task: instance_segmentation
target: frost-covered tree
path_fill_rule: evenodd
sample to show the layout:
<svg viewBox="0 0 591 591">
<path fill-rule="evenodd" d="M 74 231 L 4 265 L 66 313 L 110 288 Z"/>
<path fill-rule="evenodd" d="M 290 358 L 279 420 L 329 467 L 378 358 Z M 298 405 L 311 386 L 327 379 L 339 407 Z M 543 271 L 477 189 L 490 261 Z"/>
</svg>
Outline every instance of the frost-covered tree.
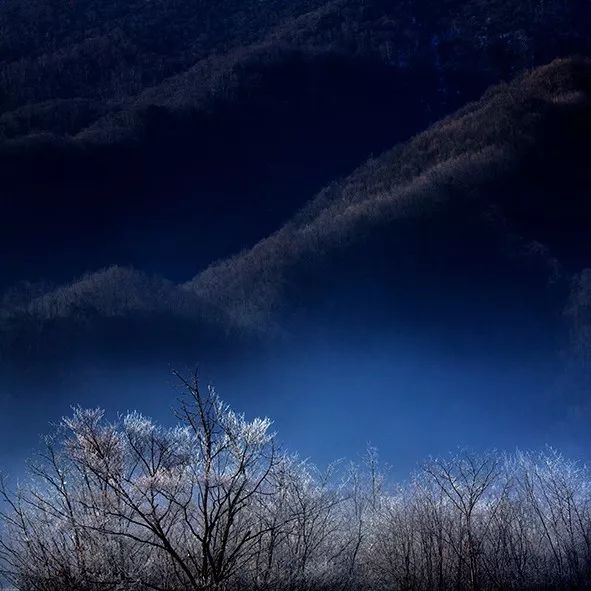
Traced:
<svg viewBox="0 0 591 591">
<path fill-rule="evenodd" d="M 591 582 L 591 482 L 587 469 L 551 450 L 536 454 L 462 453 L 428 461 L 406 482 L 395 484 L 386 478 L 372 447 L 358 463 L 337 462 L 323 471 L 297 456 L 278 451 L 269 419 L 248 420 L 225 404 L 211 387 L 203 393 L 195 380 L 180 377 L 184 391 L 177 413 L 179 425 L 165 428 L 135 411 L 110 422 L 101 409 L 75 409 L 53 436 L 44 439 L 43 449 L 29 466 L 30 477 L 11 492 L 5 481 L 0 481 L 0 573 L 21 591 L 300 591 L 467 590 L 588 589 Z"/>
</svg>

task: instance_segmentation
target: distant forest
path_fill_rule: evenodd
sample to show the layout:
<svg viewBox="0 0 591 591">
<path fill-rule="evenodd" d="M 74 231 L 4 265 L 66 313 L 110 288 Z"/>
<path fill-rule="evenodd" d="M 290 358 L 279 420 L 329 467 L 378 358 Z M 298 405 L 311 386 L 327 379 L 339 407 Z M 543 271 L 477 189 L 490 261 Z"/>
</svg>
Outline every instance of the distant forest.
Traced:
<svg viewBox="0 0 591 591">
<path fill-rule="evenodd" d="M 136 128 L 149 106 L 211 108 L 212 100 L 232 100 L 232 95 L 257 93 L 265 77 L 264 69 L 288 68 L 296 53 L 314 60 L 327 53 L 380 63 L 391 69 L 391 75 L 419 69 L 430 87 L 430 96 L 421 97 L 435 108 L 443 95 L 468 94 L 500 79 L 560 56 L 588 52 L 590 18 L 584 1 L 533 0 L 514 3 L 448 0 L 434 5 L 428 1 L 338 0 L 309 0 L 298 2 L 220 0 L 216 2 L 182 0 L 121 2 L 90 0 L 5 0 L 0 6 L 0 138 L 11 139 L 42 133 L 115 141 L 115 130 Z M 308 78 L 307 85 L 320 83 Z"/>
<path fill-rule="evenodd" d="M 41 278 L 63 280 L 116 263 L 166 275 L 160 262 L 141 260 L 113 220 L 127 219 L 141 236 L 146 233 L 144 216 L 161 209 L 165 195 L 168 225 L 158 230 L 163 243 L 173 244 L 178 277 L 192 277 L 212 261 L 236 253 L 272 233 L 324 186 L 350 173 L 359 164 L 419 132 L 479 96 L 490 86 L 559 57 L 591 54 L 591 19 L 586 0 L 501 1 L 319 0 L 300 1 L 108 0 L 5 0 L 0 3 L 0 171 L 3 197 L 11 223 L 0 236 L 0 250 L 12 252 L 0 281 L 2 293 L 19 281 Z M 54 248 L 51 260 L 39 261 L 29 235 Z M 89 246 L 91 256 L 77 256 L 62 237 Z M 259 211 L 257 230 L 240 222 L 244 216 Z M 98 224 L 112 235 L 107 245 L 99 234 Z M 62 259 L 73 260 L 69 274 L 64 274 Z M 172 257 L 172 246 L 162 256 Z"/>
</svg>

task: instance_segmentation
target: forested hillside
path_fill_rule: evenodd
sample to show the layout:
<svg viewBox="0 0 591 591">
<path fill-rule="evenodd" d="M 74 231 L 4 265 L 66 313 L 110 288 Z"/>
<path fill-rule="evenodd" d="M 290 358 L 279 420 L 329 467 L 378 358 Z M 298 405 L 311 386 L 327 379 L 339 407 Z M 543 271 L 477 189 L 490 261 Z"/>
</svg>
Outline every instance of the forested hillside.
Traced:
<svg viewBox="0 0 591 591">
<path fill-rule="evenodd" d="M 324 302 L 334 302 L 333 294 L 380 285 L 380 297 L 388 300 L 384 313 L 392 324 L 402 317 L 419 321 L 448 317 L 460 324 L 473 322 L 476 314 L 498 324 L 500 313 L 510 325 L 515 312 L 531 318 L 545 338 L 566 328 L 561 310 L 566 306 L 573 278 L 586 269 L 589 253 L 584 240 L 590 219 L 588 154 L 591 70 L 588 59 L 558 61 L 489 90 L 480 101 L 472 103 L 409 141 L 366 163 L 343 181 L 330 185 L 284 226 L 243 253 L 216 263 L 187 282 L 174 282 L 127 268 L 113 267 L 57 287 L 29 284 L 6 294 L 2 315 L 5 350 L 18 351 L 14 339 L 28 343 L 53 342 L 63 330 L 90 330 L 99 319 L 102 329 L 136 317 L 143 330 L 167 317 L 169 330 L 176 322 L 198 339 L 220 326 L 223 332 L 268 333 L 299 309 L 306 315 Z M 434 306 L 429 290 L 437 284 L 445 285 L 446 293 Z M 497 298 L 505 298 L 510 305 L 503 313 Z M 579 310 L 584 310 L 582 289 Z"/>
<path fill-rule="evenodd" d="M 166 106 L 189 105 L 203 108 L 203 89 L 222 97 L 231 87 L 250 82 L 247 70 L 264 68 L 274 55 L 289 50 L 313 55 L 319 52 L 343 53 L 353 60 L 362 56 L 382 62 L 396 70 L 420 69 L 438 80 L 438 93 L 464 93 L 468 73 L 481 79 L 472 83 L 477 86 L 566 53 L 584 52 L 589 49 L 589 16 L 584 2 L 460 2 L 456 0 L 439 3 L 435 8 L 426 2 L 336 1 L 311 0 L 295 3 L 246 1 L 192 2 L 187 0 L 121 3 L 92 0 L 37 0 L 25 3 L 8 0 L 0 9 L 3 32 L 0 48 L 3 130 L 6 137 L 16 137 L 43 130 L 72 135 L 85 129 L 99 113 L 134 109 L 137 103 L 149 105 L 157 98 Z M 424 97 L 436 104 L 437 97 Z M 168 94 L 172 84 L 176 95 Z M 488 18 L 479 18 L 485 10 Z"/>
<path fill-rule="evenodd" d="M 175 265 L 178 278 L 252 244 L 278 227 L 317 191 L 368 158 L 409 137 L 482 93 L 487 86 L 560 56 L 589 52 L 591 27 L 585 2 L 427 2 L 339 0 L 335 2 L 195 2 L 187 0 L 140 2 L 99 2 L 95 0 L 38 0 L 34 2 L 4 2 L 0 8 L 2 35 L 0 57 L 0 163 L 3 197 L 11 223 L 0 238 L 0 251 L 12 253 L 2 279 L 4 286 L 35 276 L 60 279 L 58 260 L 68 260 L 68 267 L 81 273 L 92 267 L 114 264 L 133 265 L 160 273 Z M 144 236 L 155 231 L 151 220 L 162 210 L 158 248 Z M 241 219 L 255 209 L 261 221 L 256 228 L 241 224 Z M 53 256 L 39 262 L 37 242 Z M 92 220 L 99 220 L 110 241 L 105 241 Z"/>
</svg>

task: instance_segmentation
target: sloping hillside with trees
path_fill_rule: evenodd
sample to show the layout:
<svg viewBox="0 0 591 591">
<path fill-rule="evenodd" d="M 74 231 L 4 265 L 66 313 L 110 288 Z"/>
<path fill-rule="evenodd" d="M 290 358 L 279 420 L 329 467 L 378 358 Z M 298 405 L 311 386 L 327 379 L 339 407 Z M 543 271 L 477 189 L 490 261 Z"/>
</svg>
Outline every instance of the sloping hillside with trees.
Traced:
<svg viewBox="0 0 591 591">
<path fill-rule="evenodd" d="M 176 250 L 186 254 L 179 275 L 193 272 L 196 256 L 200 267 L 252 244 L 287 220 L 309 197 L 368 158 L 413 135 L 479 95 L 490 85 L 561 56 L 590 53 L 589 13 L 585 2 L 437 2 L 405 2 L 341 0 L 330 2 L 195 2 L 187 0 L 140 2 L 99 2 L 95 0 L 38 0 L 34 2 L 4 2 L 0 8 L 0 24 L 3 31 L 0 54 L 0 165 L 3 199 L 12 222 L 0 238 L 0 250 L 13 252 L 3 278 L 6 283 L 28 279 L 21 270 L 36 259 L 25 236 L 28 232 L 59 258 L 75 256 L 59 237 L 70 231 L 73 243 L 82 243 L 92 256 L 72 264 L 81 272 L 110 264 L 133 265 L 159 272 L 170 265 L 160 262 L 160 256 L 173 257 Z M 146 218 L 164 206 L 167 224 L 159 227 L 159 237 L 169 246 L 138 255 L 114 220 L 126 219 L 126 227 L 141 236 L 152 230 Z M 265 227 L 255 232 L 239 222 L 252 209 L 259 211 Z M 33 272 L 53 278 L 60 275 L 53 260 L 36 266 Z M 91 219 L 100 219 L 111 238 L 106 246 Z M 179 250 L 169 244 L 180 236 L 184 244 Z M 218 223 L 223 213 L 227 232 Z"/>
<path fill-rule="evenodd" d="M 454 306 L 464 313 L 462 302 L 483 299 L 488 289 L 501 290 L 510 301 L 518 293 L 532 295 L 523 302 L 549 334 L 563 322 L 562 315 L 573 277 L 584 271 L 589 255 L 582 242 L 590 219 L 589 172 L 586 162 L 591 81 L 591 67 L 587 60 L 560 60 L 489 90 L 480 101 L 470 104 L 413 139 L 366 163 L 344 180 L 329 186 L 283 227 L 244 252 L 212 265 L 187 282 L 173 282 L 129 269 L 113 267 L 55 288 L 29 284 L 6 294 L 2 315 L 5 350 L 13 347 L 12 335 L 35 334 L 34 342 L 52 342 L 65 329 L 90 330 L 100 318 L 116 323 L 131 318 L 139 318 L 144 331 L 152 319 L 168 318 L 196 329 L 219 326 L 226 332 L 267 333 L 273 326 L 282 325 L 285 312 L 298 308 L 306 314 L 335 293 L 378 281 L 388 302 L 387 314 L 396 320 L 407 302 L 423 302 L 415 316 L 439 314 L 429 297 L 428 287 L 444 280 Z"/>
</svg>

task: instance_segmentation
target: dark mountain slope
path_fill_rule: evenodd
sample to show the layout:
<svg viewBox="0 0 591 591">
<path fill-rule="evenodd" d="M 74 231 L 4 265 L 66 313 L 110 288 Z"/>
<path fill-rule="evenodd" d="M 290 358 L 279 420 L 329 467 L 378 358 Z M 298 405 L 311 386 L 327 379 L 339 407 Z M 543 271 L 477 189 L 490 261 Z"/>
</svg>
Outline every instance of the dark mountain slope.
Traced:
<svg viewBox="0 0 591 591">
<path fill-rule="evenodd" d="M 345 180 L 326 189 L 291 222 L 245 254 L 219 264 L 198 275 L 189 285 L 200 295 L 222 302 L 225 294 L 230 310 L 248 293 L 246 308 L 266 315 L 290 270 L 333 250 L 355 250 L 360 239 L 380 232 L 379 247 L 400 240 L 403 255 L 413 252 L 421 242 L 435 249 L 438 257 L 451 246 L 448 263 L 459 266 L 469 258 L 481 266 L 480 251 L 469 242 L 483 238 L 477 233 L 496 238 L 495 254 L 508 255 L 530 254 L 555 272 L 560 268 L 568 274 L 588 264 L 591 248 L 587 233 L 591 222 L 590 175 L 587 156 L 591 132 L 590 116 L 591 63 L 584 60 L 559 61 L 527 74 L 511 84 L 494 87 L 483 98 L 362 167 Z M 448 234 L 446 242 L 437 242 L 431 235 L 435 228 Z M 232 311 L 231 316 L 250 322 L 251 312 Z M 464 225 L 477 225 L 478 231 L 458 231 Z"/>
<path fill-rule="evenodd" d="M 425 0 L 416 1 L 358 0 L 310 0 L 296 3 L 224 0 L 216 3 L 186 0 L 142 2 L 35 0 L 26 4 L 8 0 L 0 6 L 3 34 L 0 49 L 3 113 L 35 103 L 48 110 L 47 101 L 80 99 L 103 104 L 105 110 L 125 110 L 146 99 L 173 107 L 181 104 L 203 107 L 204 95 L 191 79 L 215 94 L 226 91 L 228 84 L 241 84 L 240 61 L 265 64 L 265 55 L 287 48 L 313 53 L 328 51 L 355 57 L 368 56 L 396 68 L 434 70 L 442 93 L 465 92 L 452 86 L 468 73 L 479 78 L 481 84 L 565 53 L 586 52 L 591 48 L 588 29 L 591 19 L 586 1 L 564 2 L 553 0 L 543 2 L 469 1 L 450 0 L 434 4 Z M 3 118 L 5 136 L 14 137 L 44 129 L 60 134 L 59 117 L 43 126 L 43 117 L 31 121 L 21 118 L 21 128 L 7 126 L 10 117 Z"/>
<path fill-rule="evenodd" d="M 278 2 L 118 2 L 37 0 L 33 3 L 5 2 L 0 9 L 0 21 L 6 34 L 0 53 L 0 169 L 6 216 L 11 220 L 0 237 L 0 251 L 12 260 L 2 276 L 5 283 L 35 275 L 64 281 L 63 267 L 74 273 L 115 262 L 184 277 L 195 268 L 251 244 L 286 220 L 311 194 L 370 155 L 408 137 L 479 94 L 492 83 L 557 56 L 590 52 L 590 12 L 586 2 L 441 2 L 339 1 L 286 3 Z M 263 222 L 255 229 L 240 223 L 253 208 Z M 39 251 L 50 253 L 50 261 L 39 260 Z"/>
<path fill-rule="evenodd" d="M 268 331 L 272 327 L 290 327 L 293 322 L 320 322 L 347 315 L 350 321 L 400 330 L 404 325 L 421 324 L 459 331 L 473 327 L 493 340 L 521 331 L 522 339 L 511 337 L 518 348 L 537 336 L 548 346 L 557 347 L 566 328 L 562 315 L 572 278 L 590 263 L 591 243 L 585 236 L 591 220 L 591 171 L 587 159 L 591 137 L 591 61 L 560 60 L 489 90 L 482 99 L 363 166 L 346 179 L 327 188 L 286 225 L 244 253 L 211 266 L 188 283 L 176 284 L 115 267 L 56 289 L 26 288 L 9 296 L 2 310 L 5 346 L 15 334 L 26 344 L 61 341 L 63 333 L 92 335 L 96 326 L 115 328 L 131 321 L 158 339 L 162 319 L 170 332 L 181 325 L 191 338 L 204 342 L 213 334 Z"/>
</svg>

